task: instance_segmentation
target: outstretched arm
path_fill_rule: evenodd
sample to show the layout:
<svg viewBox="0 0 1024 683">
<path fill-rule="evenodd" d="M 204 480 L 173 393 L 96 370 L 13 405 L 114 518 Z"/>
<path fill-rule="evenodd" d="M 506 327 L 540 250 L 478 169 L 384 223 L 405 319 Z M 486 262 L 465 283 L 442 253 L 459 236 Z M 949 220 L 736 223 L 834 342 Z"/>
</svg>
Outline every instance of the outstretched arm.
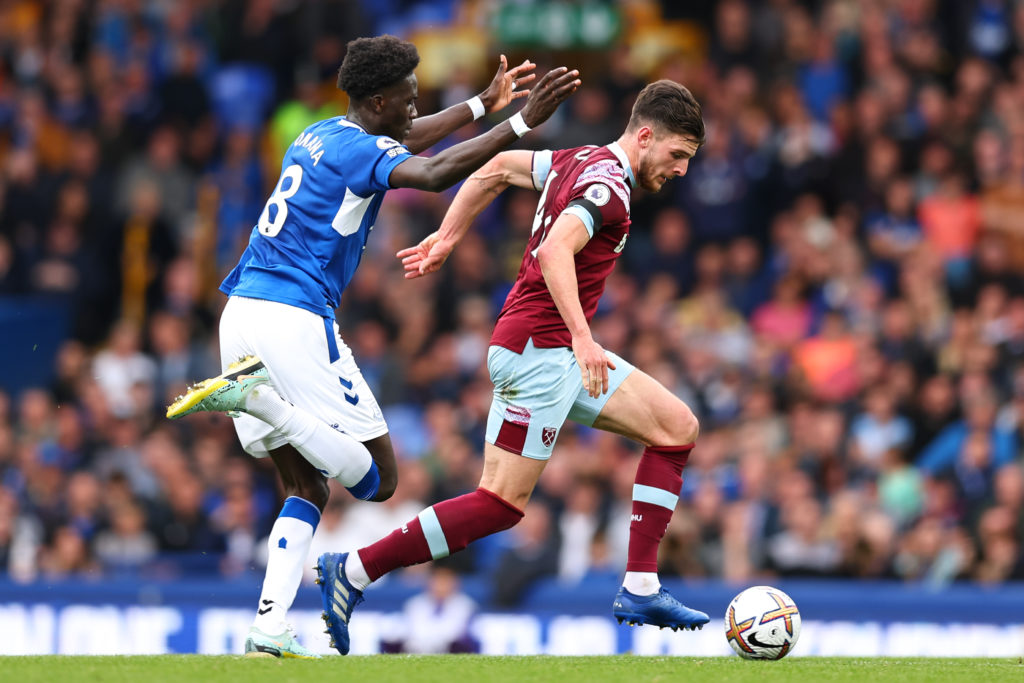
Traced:
<svg viewBox="0 0 1024 683">
<path fill-rule="evenodd" d="M 459 190 L 446 213 L 439 229 L 429 235 L 416 246 L 399 251 L 396 256 L 402 259 L 406 278 L 411 279 L 434 272 L 440 268 L 448 256 L 476 218 L 498 195 L 511 185 L 535 190 L 532 167 L 534 152 L 519 150 L 502 152 L 469 177 Z"/>
<path fill-rule="evenodd" d="M 455 130 L 473 121 L 477 117 L 468 102 L 462 102 L 432 115 L 414 119 L 411 131 L 404 142 L 413 155 L 422 152 Z M 531 73 L 536 65 L 526 59 L 521 65 L 508 70 L 506 56 L 501 54 L 499 68 L 487 89 L 478 96 L 483 109 L 487 114 L 501 110 L 513 100 L 529 96 L 530 90 L 522 87 L 535 79 L 536 75 Z"/>
<path fill-rule="evenodd" d="M 528 130 L 546 121 L 560 104 L 580 86 L 578 71 L 560 67 L 547 73 L 531 92 L 523 109 L 509 119 L 481 135 L 453 146 L 429 158 L 411 156 L 399 164 L 390 172 L 389 183 L 391 188 L 406 187 L 436 192 L 446 189 L 481 166 L 490 158 L 513 142 Z"/>
</svg>

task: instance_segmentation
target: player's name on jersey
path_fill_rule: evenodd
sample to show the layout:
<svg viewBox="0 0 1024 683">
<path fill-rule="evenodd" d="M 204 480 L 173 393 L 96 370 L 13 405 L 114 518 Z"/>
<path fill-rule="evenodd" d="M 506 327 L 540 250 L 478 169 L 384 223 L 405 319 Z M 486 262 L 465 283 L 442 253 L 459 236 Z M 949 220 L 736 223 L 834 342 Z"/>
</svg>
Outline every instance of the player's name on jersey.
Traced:
<svg viewBox="0 0 1024 683">
<path fill-rule="evenodd" d="M 308 151 L 315 167 L 324 153 L 322 140 L 317 136 L 303 131 L 296 139 L 292 146 L 303 147 Z"/>
</svg>

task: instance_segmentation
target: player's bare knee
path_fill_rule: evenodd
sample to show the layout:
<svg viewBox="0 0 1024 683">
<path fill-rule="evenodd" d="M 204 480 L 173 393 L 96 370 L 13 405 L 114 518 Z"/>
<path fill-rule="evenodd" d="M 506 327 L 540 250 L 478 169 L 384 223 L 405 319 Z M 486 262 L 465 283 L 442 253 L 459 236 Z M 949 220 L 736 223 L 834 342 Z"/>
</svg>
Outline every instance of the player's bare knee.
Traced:
<svg viewBox="0 0 1024 683">
<path fill-rule="evenodd" d="M 698 438 L 700 426 L 697 418 L 691 410 L 687 407 L 684 412 L 680 417 L 679 436 L 679 444 L 685 444 L 694 443 Z"/>
<path fill-rule="evenodd" d="M 371 500 L 375 502 L 382 502 L 391 498 L 395 492 L 397 487 L 397 473 L 389 471 L 380 471 L 381 480 L 378 490 Z"/>
<path fill-rule="evenodd" d="M 398 468 L 394 449 L 388 433 L 363 443 L 370 452 L 372 458 L 377 467 L 380 480 L 377 492 L 370 500 L 377 502 L 385 501 L 392 497 L 396 489 L 398 481 Z"/>
<path fill-rule="evenodd" d="M 675 413 L 671 421 L 662 425 L 661 433 L 652 445 L 665 446 L 685 445 L 696 442 L 699 432 L 699 423 L 693 412 L 684 404 L 681 410 Z"/>
</svg>

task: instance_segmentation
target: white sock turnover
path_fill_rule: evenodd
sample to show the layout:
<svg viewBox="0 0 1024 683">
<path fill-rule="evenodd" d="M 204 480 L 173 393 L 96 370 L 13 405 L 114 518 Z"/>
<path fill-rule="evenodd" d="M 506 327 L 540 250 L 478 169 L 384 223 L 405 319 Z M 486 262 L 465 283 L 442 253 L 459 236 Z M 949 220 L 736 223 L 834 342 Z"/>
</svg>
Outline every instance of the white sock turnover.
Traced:
<svg viewBox="0 0 1024 683">
<path fill-rule="evenodd" d="M 358 551 L 351 551 L 345 563 L 345 574 L 354 587 L 361 591 L 365 589 L 372 582 L 369 577 L 361 561 Z"/>
<path fill-rule="evenodd" d="M 660 581 L 656 572 L 632 572 L 626 571 L 622 586 L 633 595 L 643 596 L 652 595 L 658 592 L 661 586 Z"/>
</svg>

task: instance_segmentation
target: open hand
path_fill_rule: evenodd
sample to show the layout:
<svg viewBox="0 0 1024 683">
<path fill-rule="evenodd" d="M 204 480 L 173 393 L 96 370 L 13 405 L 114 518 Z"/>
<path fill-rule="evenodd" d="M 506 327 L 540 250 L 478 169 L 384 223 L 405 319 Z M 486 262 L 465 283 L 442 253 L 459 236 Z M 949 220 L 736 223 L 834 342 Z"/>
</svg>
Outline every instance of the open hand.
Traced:
<svg viewBox="0 0 1024 683">
<path fill-rule="evenodd" d="M 454 247 L 454 244 L 442 239 L 437 231 L 435 231 L 422 240 L 418 245 L 397 252 L 396 257 L 402 259 L 406 279 L 412 279 L 426 275 L 439 270 Z"/>
<path fill-rule="evenodd" d="M 569 70 L 565 67 L 559 67 L 548 72 L 532 90 L 526 104 L 521 111 L 524 122 L 531 128 L 538 126 L 549 118 L 561 103 L 581 85 L 578 70 Z"/>
<path fill-rule="evenodd" d="M 529 96 L 531 91 L 522 87 L 536 79 L 536 74 L 531 73 L 537 66 L 528 59 L 518 66 L 508 71 L 506 55 L 501 55 L 499 67 L 491 83 L 479 96 L 487 112 L 491 113 L 501 110 L 513 100 Z"/>
</svg>

